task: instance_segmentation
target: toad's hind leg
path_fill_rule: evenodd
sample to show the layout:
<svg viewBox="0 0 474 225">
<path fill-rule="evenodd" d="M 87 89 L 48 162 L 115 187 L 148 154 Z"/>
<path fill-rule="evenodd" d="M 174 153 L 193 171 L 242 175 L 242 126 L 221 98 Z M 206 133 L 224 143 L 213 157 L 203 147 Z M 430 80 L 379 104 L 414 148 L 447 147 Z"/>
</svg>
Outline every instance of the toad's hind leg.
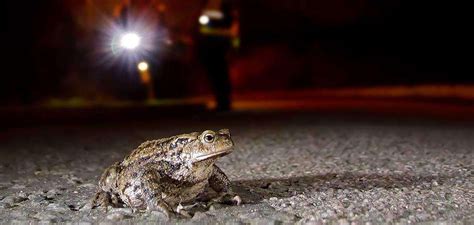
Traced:
<svg viewBox="0 0 474 225">
<path fill-rule="evenodd" d="M 117 186 L 116 182 L 118 174 L 121 170 L 119 163 L 118 161 L 111 166 L 107 168 L 101 176 L 99 183 L 99 189 L 98 191 L 92 200 L 91 204 L 91 208 L 95 208 L 100 206 L 105 207 L 106 211 L 108 206 L 120 207 L 123 203 L 115 191 Z"/>
<path fill-rule="evenodd" d="M 100 180 L 99 181 L 99 188 L 103 191 L 108 192 L 112 192 L 116 189 L 118 176 L 122 169 L 119 162 L 116 162 L 111 166 L 106 169 L 101 176 Z"/>
<path fill-rule="evenodd" d="M 95 195 L 91 201 L 91 207 L 92 209 L 96 208 L 100 206 L 107 208 L 110 203 L 110 194 L 106 192 L 102 191 L 98 191 Z"/>
<path fill-rule="evenodd" d="M 118 201 L 115 196 L 114 198 L 109 192 L 107 192 L 100 190 L 100 192 L 99 190 L 91 201 L 91 209 L 97 208 L 98 207 L 102 207 L 107 211 L 108 206 L 112 206 L 115 207 L 118 205 Z"/>
<path fill-rule="evenodd" d="M 169 219 L 170 214 L 174 212 L 172 208 L 168 203 L 163 200 L 162 193 L 162 188 L 160 185 L 160 181 L 161 177 L 158 172 L 152 171 L 147 171 L 138 179 L 133 182 L 127 182 L 122 184 L 124 188 L 123 191 L 123 198 L 128 206 L 139 209 L 146 209 L 151 211 L 156 210 L 163 212 Z"/>
</svg>

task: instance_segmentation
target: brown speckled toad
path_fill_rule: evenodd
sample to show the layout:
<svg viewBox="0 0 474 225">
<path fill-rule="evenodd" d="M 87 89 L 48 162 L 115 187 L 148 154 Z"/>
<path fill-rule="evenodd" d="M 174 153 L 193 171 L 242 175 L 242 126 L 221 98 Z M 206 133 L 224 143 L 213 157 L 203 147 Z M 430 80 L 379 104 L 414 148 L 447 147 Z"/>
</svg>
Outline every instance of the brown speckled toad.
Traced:
<svg viewBox="0 0 474 225">
<path fill-rule="evenodd" d="M 223 129 L 216 132 L 208 130 L 201 133 L 196 132 L 144 142 L 121 162 L 117 162 L 105 170 L 99 182 L 99 190 L 93 201 L 93 207 L 110 205 L 117 207 L 123 204 L 134 209 L 160 210 L 167 215 L 171 212 L 176 212 L 185 216 L 190 216 L 183 208 L 181 204 L 190 204 L 197 196 L 203 192 L 208 185 L 220 195 L 214 201 L 221 202 L 230 202 L 240 205 L 241 199 L 231 191 L 229 179 L 215 163 L 217 159 L 232 152 L 233 143 L 229 130 Z"/>
</svg>

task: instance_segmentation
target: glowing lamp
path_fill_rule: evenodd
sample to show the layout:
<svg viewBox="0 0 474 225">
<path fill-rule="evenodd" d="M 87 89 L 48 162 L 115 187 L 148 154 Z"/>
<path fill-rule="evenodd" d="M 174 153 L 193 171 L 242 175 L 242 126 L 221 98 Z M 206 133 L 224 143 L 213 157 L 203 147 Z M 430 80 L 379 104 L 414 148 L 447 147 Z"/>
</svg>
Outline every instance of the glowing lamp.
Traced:
<svg viewBox="0 0 474 225">
<path fill-rule="evenodd" d="M 140 43 L 141 37 L 134 33 L 127 33 L 123 35 L 120 40 L 120 46 L 126 49 L 132 50 L 138 47 Z"/>
<path fill-rule="evenodd" d="M 205 15 L 201 15 L 199 18 L 199 23 L 202 25 L 207 25 L 210 21 L 210 20 L 209 16 Z"/>
<path fill-rule="evenodd" d="M 138 70 L 142 72 L 143 72 L 147 71 L 149 67 L 148 63 L 143 61 L 144 62 L 140 62 L 137 67 L 138 67 Z"/>
</svg>

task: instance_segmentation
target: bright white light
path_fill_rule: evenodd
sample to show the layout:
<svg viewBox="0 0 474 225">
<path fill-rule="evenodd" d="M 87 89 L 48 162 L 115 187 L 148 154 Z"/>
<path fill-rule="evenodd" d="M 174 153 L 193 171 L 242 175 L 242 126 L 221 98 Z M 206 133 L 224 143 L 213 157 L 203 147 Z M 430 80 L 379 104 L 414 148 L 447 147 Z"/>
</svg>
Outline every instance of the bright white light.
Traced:
<svg viewBox="0 0 474 225">
<path fill-rule="evenodd" d="M 210 22 L 210 18 L 206 15 L 203 15 L 199 17 L 199 23 L 202 25 L 206 25 Z"/>
<path fill-rule="evenodd" d="M 133 33 L 127 33 L 123 35 L 120 40 L 120 46 L 126 49 L 130 49 L 130 50 L 134 49 L 139 46 L 141 38 L 137 34 Z"/>
<path fill-rule="evenodd" d="M 143 61 L 142 63 L 141 61 L 138 65 L 138 67 L 139 71 L 143 71 L 141 72 L 147 71 L 149 67 L 148 63 Z"/>
</svg>

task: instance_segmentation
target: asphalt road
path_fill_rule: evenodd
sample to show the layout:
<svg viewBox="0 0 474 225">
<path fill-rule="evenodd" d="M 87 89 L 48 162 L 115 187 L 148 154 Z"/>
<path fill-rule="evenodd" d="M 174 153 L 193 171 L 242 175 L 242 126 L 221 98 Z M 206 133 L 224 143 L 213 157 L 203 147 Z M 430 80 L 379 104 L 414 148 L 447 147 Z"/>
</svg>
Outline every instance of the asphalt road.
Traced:
<svg viewBox="0 0 474 225">
<path fill-rule="evenodd" d="M 120 159 L 143 141 L 176 134 L 209 129 L 230 128 L 236 145 L 234 153 L 221 159 L 218 164 L 230 178 L 235 189 L 245 202 L 240 206 L 217 205 L 208 210 L 196 208 L 193 219 L 170 219 L 171 223 L 240 223 L 263 224 L 295 223 L 306 224 L 325 222 L 343 224 L 354 222 L 384 223 L 389 222 L 409 223 L 429 221 L 436 222 L 474 224 L 474 175 L 474 123 L 466 121 L 441 121 L 414 119 L 377 118 L 357 115 L 332 116 L 309 113 L 241 113 L 233 114 L 169 117 L 152 121 L 44 126 L 6 129 L 0 131 L 0 223 L 48 222 L 115 223 L 157 222 L 167 223 L 160 212 L 132 212 L 129 208 L 89 211 L 87 203 L 95 191 L 98 177 L 106 166 Z"/>
</svg>

